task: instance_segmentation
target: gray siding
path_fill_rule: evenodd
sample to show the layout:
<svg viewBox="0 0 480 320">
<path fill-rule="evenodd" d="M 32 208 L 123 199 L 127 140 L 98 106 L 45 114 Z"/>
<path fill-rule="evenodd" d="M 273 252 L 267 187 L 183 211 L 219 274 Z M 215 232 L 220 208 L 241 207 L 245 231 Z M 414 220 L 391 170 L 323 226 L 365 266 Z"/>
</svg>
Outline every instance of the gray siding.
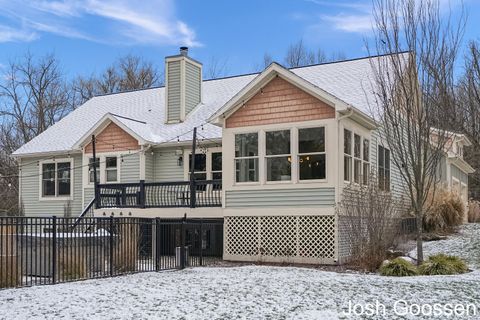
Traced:
<svg viewBox="0 0 480 320">
<path fill-rule="evenodd" d="M 391 153 L 390 170 L 390 180 L 391 178 L 390 187 L 394 194 L 400 195 L 404 195 L 406 191 L 406 185 L 401 175 L 399 168 L 395 164 L 393 160 L 394 155 L 391 149 L 386 145 L 384 146 L 389 149 L 390 149 Z M 370 155 L 371 169 L 375 174 L 378 170 L 378 158 L 377 156 L 379 143 L 381 146 L 381 129 L 372 132 L 370 144 Z"/>
<path fill-rule="evenodd" d="M 94 188 L 92 187 L 88 187 L 84 189 L 84 200 L 83 207 L 86 207 L 89 203 L 94 197 Z"/>
<path fill-rule="evenodd" d="M 139 182 L 140 178 L 140 156 L 138 153 L 136 154 L 122 156 L 121 164 L 120 181 L 123 183 L 128 183 Z"/>
<path fill-rule="evenodd" d="M 185 63 L 185 77 L 186 75 L 185 84 L 185 113 L 187 114 L 191 111 L 200 103 L 201 99 L 201 72 L 200 68 L 195 65 L 191 63 L 187 60 Z"/>
<path fill-rule="evenodd" d="M 154 156 L 151 151 L 147 151 L 145 154 L 145 181 L 148 182 L 154 182 L 155 179 L 154 174 Z"/>
<path fill-rule="evenodd" d="M 167 62 L 167 72 L 168 76 L 167 91 L 167 121 L 176 121 L 180 120 L 180 116 L 181 96 L 181 66 L 180 61 Z"/>
<path fill-rule="evenodd" d="M 38 162 L 42 160 L 42 158 L 27 158 L 22 161 L 22 168 L 20 172 L 21 185 L 20 194 L 20 198 L 23 204 L 25 215 L 30 216 L 50 216 L 55 215 L 60 217 L 64 215 L 64 209 L 69 200 L 39 200 L 40 194 L 40 168 Z M 79 214 L 83 208 L 82 197 L 82 155 L 73 155 L 73 172 L 72 176 L 73 180 L 73 192 L 72 199 L 70 203 L 72 209 L 70 213 L 74 216 Z"/>
<path fill-rule="evenodd" d="M 289 207 L 293 208 L 306 207 L 333 207 L 335 204 L 335 188 L 302 188 L 300 189 L 292 189 L 240 190 L 234 190 L 226 191 L 225 196 L 225 204 L 226 208 L 264 208 Z"/>
<path fill-rule="evenodd" d="M 468 184 L 468 175 L 460 169 L 454 165 L 451 165 L 451 175 L 456 178 L 462 182 L 466 184 Z"/>
<path fill-rule="evenodd" d="M 179 156 L 175 154 L 175 149 L 162 149 L 154 152 L 154 178 L 155 182 L 176 181 L 184 181 L 184 170 L 183 166 L 178 166 L 177 160 Z"/>
</svg>

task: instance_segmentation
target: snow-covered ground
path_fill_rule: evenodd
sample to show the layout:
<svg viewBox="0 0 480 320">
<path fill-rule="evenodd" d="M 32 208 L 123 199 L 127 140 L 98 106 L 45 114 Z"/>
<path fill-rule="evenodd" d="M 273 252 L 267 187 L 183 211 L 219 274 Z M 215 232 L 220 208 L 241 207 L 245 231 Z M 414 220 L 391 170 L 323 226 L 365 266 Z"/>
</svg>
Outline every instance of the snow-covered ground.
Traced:
<svg viewBox="0 0 480 320">
<path fill-rule="evenodd" d="M 413 277 L 395 278 L 349 273 L 336 273 L 307 268 L 259 266 L 239 267 L 224 267 L 196 268 L 179 271 L 148 273 L 98 280 L 0 291 L 0 318 L 15 319 L 168 319 L 351 319 L 343 313 L 348 311 L 349 300 L 353 303 L 380 303 L 386 306 L 386 314 L 367 319 L 422 319 L 414 316 L 396 317 L 393 313 L 393 303 L 401 298 L 410 303 L 426 304 L 441 303 L 475 304 L 477 308 L 476 319 L 480 318 L 480 270 L 459 276 Z M 472 266 L 479 266 L 480 225 L 473 226 L 469 225 L 462 230 L 462 234 L 447 240 L 426 245 L 427 254 L 443 250 L 466 257 Z M 432 319 L 430 315 L 423 319 Z"/>
<path fill-rule="evenodd" d="M 471 268 L 480 269 L 480 223 L 468 224 L 462 226 L 458 233 L 449 236 L 446 240 L 426 242 L 424 244 L 424 249 L 426 256 L 439 253 L 444 253 L 458 256 L 466 260 Z M 409 253 L 412 257 L 416 257 L 416 250 Z"/>
</svg>

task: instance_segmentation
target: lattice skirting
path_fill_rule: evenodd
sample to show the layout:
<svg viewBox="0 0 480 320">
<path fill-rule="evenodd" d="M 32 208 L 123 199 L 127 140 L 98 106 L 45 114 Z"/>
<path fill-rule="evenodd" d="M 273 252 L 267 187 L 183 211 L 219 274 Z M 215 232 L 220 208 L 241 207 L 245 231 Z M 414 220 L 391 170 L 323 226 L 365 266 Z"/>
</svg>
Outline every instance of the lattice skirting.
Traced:
<svg viewBox="0 0 480 320">
<path fill-rule="evenodd" d="M 335 264 L 337 260 L 336 220 L 335 215 L 314 215 L 310 216 L 237 216 L 225 217 L 224 222 L 225 231 L 224 260 L 299 263 Z"/>
</svg>

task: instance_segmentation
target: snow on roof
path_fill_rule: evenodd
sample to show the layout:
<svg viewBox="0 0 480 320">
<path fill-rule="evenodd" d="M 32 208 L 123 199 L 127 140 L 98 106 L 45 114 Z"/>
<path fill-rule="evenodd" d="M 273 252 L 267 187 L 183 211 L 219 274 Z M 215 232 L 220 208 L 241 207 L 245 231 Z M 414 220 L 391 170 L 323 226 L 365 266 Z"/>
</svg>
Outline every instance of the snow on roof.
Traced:
<svg viewBox="0 0 480 320">
<path fill-rule="evenodd" d="M 250 74 L 202 81 L 203 101 L 191 112 L 183 122 L 172 124 L 165 124 L 165 87 L 160 87 L 99 96 L 92 98 L 55 124 L 14 152 L 15 156 L 27 155 L 38 153 L 63 152 L 73 151 L 74 147 L 85 134 L 108 113 L 149 143 L 156 144 L 176 140 L 178 136 L 181 141 L 187 141 L 191 139 L 191 131 L 193 127 L 203 125 L 202 136 L 209 139 L 221 138 L 222 129 L 212 124 L 204 124 L 207 120 L 237 93 L 259 74 Z M 371 59 L 378 59 L 378 57 L 368 57 L 364 58 L 328 63 L 289 69 L 294 73 L 307 81 L 360 110 L 366 114 L 370 114 L 369 106 L 373 101 L 373 71 Z"/>
</svg>

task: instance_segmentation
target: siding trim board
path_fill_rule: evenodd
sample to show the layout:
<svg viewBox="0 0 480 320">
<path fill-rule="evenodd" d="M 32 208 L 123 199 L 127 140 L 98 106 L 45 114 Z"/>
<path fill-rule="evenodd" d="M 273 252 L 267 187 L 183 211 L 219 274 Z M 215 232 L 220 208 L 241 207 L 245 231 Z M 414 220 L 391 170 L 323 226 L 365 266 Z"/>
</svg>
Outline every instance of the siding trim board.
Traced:
<svg viewBox="0 0 480 320">
<path fill-rule="evenodd" d="M 277 208 L 284 207 L 288 208 L 303 207 L 333 207 L 335 204 L 335 187 L 330 187 L 326 188 L 277 189 L 233 190 L 225 190 L 225 208 Z"/>
</svg>

